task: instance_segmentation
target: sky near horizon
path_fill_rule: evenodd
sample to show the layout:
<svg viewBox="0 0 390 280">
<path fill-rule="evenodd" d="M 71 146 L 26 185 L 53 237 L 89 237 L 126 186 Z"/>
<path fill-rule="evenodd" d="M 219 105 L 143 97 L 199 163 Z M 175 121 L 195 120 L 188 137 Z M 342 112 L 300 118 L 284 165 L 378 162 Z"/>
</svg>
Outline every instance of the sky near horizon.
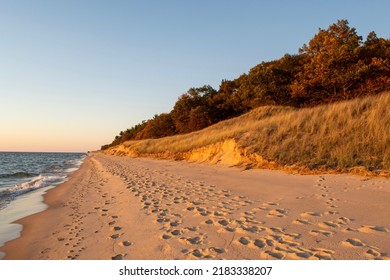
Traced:
<svg viewBox="0 0 390 280">
<path fill-rule="evenodd" d="M 375 31 L 379 37 L 390 38 L 390 1 L 332 1 L 249 1 L 211 0 L 186 1 L 182 0 L 150 1 L 102 1 L 98 0 L 34 1 L 9 0 L 0 2 L 0 151 L 37 151 L 82 152 L 99 149 L 101 145 L 110 143 L 119 132 L 163 112 L 169 112 L 179 96 L 190 88 L 208 84 L 217 89 L 222 79 L 233 79 L 248 71 L 258 63 L 280 58 L 286 53 L 294 54 L 318 32 L 318 28 L 326 28 L 339 19 L 346 19 L 364 39 L 370 31 Z"/>
</svg>

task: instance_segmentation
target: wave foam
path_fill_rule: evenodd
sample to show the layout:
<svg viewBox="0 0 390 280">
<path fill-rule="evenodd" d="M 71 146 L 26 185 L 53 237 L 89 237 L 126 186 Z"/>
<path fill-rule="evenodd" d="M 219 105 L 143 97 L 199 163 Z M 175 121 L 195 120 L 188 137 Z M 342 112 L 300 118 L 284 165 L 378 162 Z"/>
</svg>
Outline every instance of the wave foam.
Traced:
<svg viewBox="0 0 390 280">
<path fill-rule="evenodd" d="M 66 176 L 46 176 L 40 175 L 35 177 L 29 181 L 14 186 L 0 192 L 0 209 L 4 208 L 7 204 L 17 196 L 33 191 L 37 189 L 53 185 L 56 185 L 65 181 Z"/>
</svg>

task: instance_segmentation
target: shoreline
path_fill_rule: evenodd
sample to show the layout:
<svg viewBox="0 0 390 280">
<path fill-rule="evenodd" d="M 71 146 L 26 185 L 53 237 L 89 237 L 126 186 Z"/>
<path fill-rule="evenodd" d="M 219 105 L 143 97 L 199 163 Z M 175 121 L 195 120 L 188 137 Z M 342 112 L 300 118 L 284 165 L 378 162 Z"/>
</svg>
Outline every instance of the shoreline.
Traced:
<svg viewBox="0 0 390 280">
<path fill-rule="evenodd" d="M 20 237 L 23 229 L 23 225 L 17 222 L 24 218 L 46 210 L 48 207 L 48 205 L 44 203 L 44 197 L 47 191 L 55 187 L 56 186 L 48 186 L 43 188 L 33 191 L 33 193 L 28 193 L 24 194 L 11 202 L 6 208 L 2 210 L 2 218 L 0 222 L 0 248 L 6 243 L 10 241 L 14 240 Z M 0 249 L 0 259 L 2 259 L 5 255 Z"/>
<path fill-rule="evenodd" d="M 46 153 L 34 152 L 30 153 L 22 152 L 10 152 L 6 153 L 2 152 L 1 157 L 4 163 L 1 181 L 0 220 L 0 247 L 9 241 L 19 237 L 23 227 L 17 221 L 47 209 L 48 206 L 44 203 L 44 197 L 47 191 L 67 181 L 74 171 L 79 168 L 86 156 L 86 153 Z M 25 171 L 12 172 L 15 162 L 19 162 L 18 169 Z M 0 259 L 4 257 L 4 253 L 0 251 Z"/>
<path fill-rule="evenodd" d="M 20 227 L 18 237 L 7 241 L 0 247 L 0 252 L 4 252 L 2 258 L 7 259 L 8 255 L 15 252 L 7 252 L 7 248 L 9 247 L 13 250 L 17 249 L 22 251 L 19 245 L 13 246 L 13 243 L 18 244 L 20 238 L 23 246 L 23 239 L 30 239 L 30 235 L 35 235 L 37 231 L 36 226 L 45 222 L 45 217 L 49 218 L 53 215 L 50 215 L 52 209 L 56 208 L 60 202 L 58 200 L 60 195 L 62 195 L 67 190 L 71 188 L 71 181 L 74 176 L 77 176 L 78 171 L 84 165 L 83 164 L 76 170 L 69 174 L 67 180 L 55 186 L 49 186 L 34 191 L 34 196 L 39 196 L 39 202 L 34 204 L 35 211 L 26 211 L 31 213 L 20 218 L 14 219 L 9 223 L 13 226 Z M 32 194 L 26 193 L 21 198 L 30 196 Z M 19 198 L 11 203 L 17 202 L 21 199 Z M 15 255 L 20 255 L 18 251 Z M 29 258 L 20 258 L 24 260 Z"/>
<path fill-rule="evenodd" d="M 243 170 L 233 167 L 148 159 L 119 157 L 95 154 L 85 159 L 81 167 L 70 176 L 68 181 L 48 191 L 44 197 L 49 209 L 16 221 L 24 225 L 20 238 L 7 242 L 0 250 L 6 252 L 5 259 L 234 259 L 385 259 L 390 256 L 389 219 L 390 180 L 385 178 L 369 178 L 347 175 L 294 175 L 272 170 Z"/>
</svg>

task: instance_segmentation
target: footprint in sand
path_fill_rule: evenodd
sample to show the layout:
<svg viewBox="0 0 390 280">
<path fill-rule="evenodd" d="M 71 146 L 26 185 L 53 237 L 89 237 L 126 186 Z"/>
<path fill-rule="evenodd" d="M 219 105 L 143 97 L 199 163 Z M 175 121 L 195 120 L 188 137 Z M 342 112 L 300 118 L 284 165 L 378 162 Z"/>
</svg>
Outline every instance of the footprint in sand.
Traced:
<svg viewBox="0 0 390 280">
<path fill-rule="evenodd" d="M 355 219 L 351 219 L 346 217 L 340 217 L 339 219 L 338 217 L 339 224 L 343 224 L 341 223 L 347 224 L 354 220 Z"/>
<path fill-rule="evenodd" d="M 183 232 L 180 230 L 175 230 L 171 231 L 171 233 L 173 236 L 177 236 L 182 234 Z"/>
<path fill-rule="evenodd" d="M 257 233 L 263 231 L 265 231 L 265 228 L 260 228 L 256 226 L 247 227 L 243 225 L 242 224 L 241 228 L 246 231 L 253 233 Z"/>
<path fill-rule="evenodd" d="M 179 221 L 173 221 L 175 222 L 170 222 L 170 226 L 173 227 L 175 227 L 181 224 L 181 222 Z"/>
<path fill-rule="evenodd" d="M 305 217 L 320 217 L 323 215 L 319 212 L 303 212 L 305 213 L 301 213 L 300 216 Z"/>
<path fill-rule="evenodd" d="M 337 208 L 338 206 L 334 204 L 337 200 L 338 202 L 338 199 L 334 198 L 330 198 L 325 202 L 329 207 L 333 208 Z"/>
<path fill-rule="evenodd" d="M 236 228 L 228 227 L 224 228 L 226 231 L 231 232 L 235 232 L 236 230 Z"/>
<path fill-rule="evenodd" d="M 116 226 L 111 229 L 114 231 L 118 231 L 122 229 L 122 227 Z"/>
<path fill-rule="evenodd" d="M 195 245 L 200 244 L 202 243 L 202 239 L 199 237 L 191 237 L 193 238 L 188 238 L 186 239 L 190 244 Z"/>
<path fill-rule="evenodd" d="M 327 222 L 323 222 L 318 224 L 320 227 L 327 228 L 331 227 L 332 228 L 338 228 L 339 226 L 338 224 L 331 221 L 325 221 Z"/>
<path fill-rule="evenodd" d="M 340 213 L 337 211 L 329 211 L 324 214 L 329 215 L 336 215 Z"/>
<path fill-rule="evenodd" d="M 119 254 L 114 256 L 110 259 L 115 260 L 122 260 L 124 256 L 123 254 Z"/>
<path fill-rule="evenodd" d="M 352 246 L 350 245 L 357 247 L 365 246 L 365 244 L 360 240 L 356 238 L 350 238 L 343 242 L 344 245 L 350 246 Z"/>
<path fill-rule="evenodd" d="M 328 237 L 332 236 L 333 233 L 329 231 L 319 230 L 313 230 L 309 233 L 316 236 L 317 236 L 321 234 L 322 235 Z"/>
<path fill-rule="evenodd" d="M 388 258 L 386 253 L 381 253 L 377 250 L 376 250 L 377 248 L 373 249 L 375 248 L 370 248 L 366 253 L 367 256 L 372 257 L 376 260 L 389 260 L 389 258 Z"/>
<path fill-rule="evenodd" d="M 389 231 L 386 227 L 382 226 L 370 226 L 366 225 L 358 229 L 358 231 L 366 233 L 373 233 L 378 232 L 389 233 Z"/>
<path fill-rule="evenodd" d="M 221 254 L 226 253 L 226 249 L 222 248 L 215 247 L 211 247 L 210 250 L 216 252 L 217 254 Z"/>
<path fill-rule="evenodd" d="M 280 244 L 284 245 L 285 248 L 287 245 L 287 249 L 294 248 L 299 248 L 302 244 L 298 242 L 293 241 L 285 235 L 284 235 L 280 237 L 278 237 L 277 242 L 278 242 L 280 246 Z"/>
<path fill-rule="evenodd" d="M 39 253 L 44 254 L 45 254 L 51 251 L 51 248 L 45 248 L 44 250 Z"/>
<path fill-rule="evenodd" d="M 265 241 L 260 239 L 256 239 L 254 242 L 254 245 L 261 249 L 265 247 L 266 246 L 266 242 Z"/>
<path fill-rule="evenodd" d="M 284 232 L 283 228 L 279 227 L 272 227 L 267 230 L 271 231 L 273 233 L 280 233 L 280 234 L 284 233 Z"/>
<path fill-rule="evenodd" d="M 319 251 L 314 254 L 314 256 L 320 260 L 331 260 L 333 259 L 332 254 L 325 251 Z"/>
<path fill-rule="evenodd" d="M 229 225 L 229 221 L 225 220 L 221 220 L 217 222 L 219 223 L 217 224 L 223 225 L 221 226 L 225 226 Z"/>
<path fill-rule="evenodd" d="M 276 217 L 281 218 L 286 216 L 287 212 L 287 210 L 283 209 L 274 209 L 270 211 L 269 211 L 267 215 L 269 217 Z"/>
<path fill-rule="evenodd" d="M 264 203 L 263 206 L 277 206 L 280 204 L 276 202 L 267 202 L 269 203 Z"/>
<path fill-rule="evenodd" d="M 128 241 L 125 241 L 117 243 L 121 246 L 128 247 L 132 245 L 133 245 L 133 243 Z"/>
<path fill-rule="evenodd" d="M 119 234 L 114 234 L 110 236 L 111 239 L 115 239 L 119 238 Z"/>
<path fill-rule="evenodd" d="M 222 217 L 226 215 L 225 213 L 217 211 L 214 211 L 213 215 L 217 217 Z"/>
<path fill-rule="evenodd" d="M 313 256 L 313 253 L 309 252 L 298 252 L 294 254 L 300 258 L 305 259 L 311 258 L 309 257 Z"/>
<path fill-rule="evenodd" d="M 276 259 L 280 260 L 284 258 L 285 256 L 286 255 L 280 252 L 267 251 L 264 253 L 266 253 L 273 258 Z"/>
<path fill-rule="evenodd" d="M 241 244 L 246 246 L 247 245 L 250 243 L 249 239 L 245 237 L 241 237 L 238 241 L 240 242 L 238 243 L 242 243 Z"/>
<path fill-rule="evenodd" d="M 204 255 L 197 249 L 196 249 L 192 251 L 192 255 L 198 258 L 202 258 Z"/>
<path fill-rule="evenodd" d="M 309 221 L 305 219 L 297 219 L 291 222 L 294 224 L 305 225 L 311 225 L 313 224 Z"/>
<path fill-rule="evenodd" d="M 344 230 L 342 231 L 347 232 L 360 232 L 358 230 L 354 228 L 349 227 Z"/>
</svg>

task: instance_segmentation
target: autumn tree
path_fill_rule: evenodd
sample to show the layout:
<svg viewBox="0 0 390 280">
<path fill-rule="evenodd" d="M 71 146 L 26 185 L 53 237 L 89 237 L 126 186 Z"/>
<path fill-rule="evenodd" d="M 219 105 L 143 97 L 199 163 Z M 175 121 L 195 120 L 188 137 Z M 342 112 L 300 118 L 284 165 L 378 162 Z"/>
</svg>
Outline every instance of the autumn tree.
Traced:
<svg viewBox="0 0 390 280">
<path fill-rule="evenodd" d="M 390 89 L 390 39 L 378 38 L 375 32 L 371 31 L 368 35 L 367 38 L 362 47 L 360 53 L 360 57 L 364 62 L 366 66 L 365 70 L 363 74 L 363 80 L 358 89 L 361 92 L 365 92 L 368 94 L 373 94 L 378 93 L 382 91 Z"/>
<path fill-rule="evenodd" d="M 166 113 L 162 113 L 162 114 L 153 116 L 153 119 L 147 121 L 145 126 L 142 130 L 138 132 L 134 139 L 160 138 L 163 137 L 174 135 L 176 131 L 174 123 L 171 115 Z"/>
<path fill-rule="evenodd" d="M 292 84 L 292 92 L 295 98 L 303 98 L 310 103 L 322 103 L 324 100 L 329 101 L 340 99 L 346 99 L 348 91 L 361 77 L 360 73 L 364 68 L 364 63 L 359 60 L 359 54 L 362 38 L 357 35 L 355 28 L 349 27 L 347 20 L 340 20 L 336 23 L 331 25 L 327 30 L 321 29 L 319 31 L 309 43 L 309 45 L 305 45 L 300 49 L 300 53 L 304 55 L 308 60 L 303 69 L 297 76 L 297 80 Z"/>
<path fill-rule="evenodd" d="M 211 121 L 209 112 L 205 106 L 196 106 L 198 107 L 194 108 L 190 111 L 189 118 L 188 129 L 191 131 L 196 131 L 204 128 L 210 126 L 212 122 Z"/>
</svg>

